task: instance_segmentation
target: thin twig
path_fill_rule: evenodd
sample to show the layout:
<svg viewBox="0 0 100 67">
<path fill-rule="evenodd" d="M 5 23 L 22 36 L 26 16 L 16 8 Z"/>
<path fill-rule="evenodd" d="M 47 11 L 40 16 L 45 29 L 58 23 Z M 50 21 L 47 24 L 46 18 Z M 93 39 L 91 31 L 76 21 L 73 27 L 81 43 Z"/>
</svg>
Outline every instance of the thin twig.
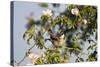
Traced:
<svg viewBox="0 0 100 67">
<path fill-rule="evenodd" d="M 24 61 L 27 56 L 26 54 L 32 50 L 32 48 L 36 45 L 34 45 L 29 49 L 28 50 L 25 54 L 23 58 L 17 63 L 18 66 Z"/>
<path fill-rule="evenodd" d="M 33 45 L 29 50 L 28 48 L 28 52 L 30 52 L 35 45 Z"/>
<path fill-rule="evenodd" d="M 23 58 L 23 59 L 18 62 L 17 64 L 18 66 L 24 61 L 27 56 L 25 54 Z"/>
</svg>

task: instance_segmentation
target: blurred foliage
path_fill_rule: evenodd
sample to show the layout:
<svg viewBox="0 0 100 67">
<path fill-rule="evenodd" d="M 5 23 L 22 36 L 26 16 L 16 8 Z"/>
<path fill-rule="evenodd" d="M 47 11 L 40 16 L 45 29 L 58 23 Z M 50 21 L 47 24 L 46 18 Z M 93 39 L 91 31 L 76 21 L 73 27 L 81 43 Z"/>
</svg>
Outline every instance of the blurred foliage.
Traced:
<svg viewBox="0 0 100 67">
<path fill-rule="evenodd" d="M 27 44 L 31 44 L 30 43 L 29 41 L 34 37 L 35 29 L 34 25 L 33 25 L 28 29 L 27 30 L 24 34 L 23 36 L 24 40 L 28 34 L 27 43 Z"/>
<path fill-rule="evenodd" d="M 39 3 L 40 6 L 46 8 L 48 7 L 48 4 L 46 3 Z"/>
<path fill-rule="evenodd" d="M 83 58 L 79 57 L 76 59 L 76 62 L 83 62 L 85 60 Z"/>
<path fill-rule="evenodd" d="M 45 63 L 44 62 L 42 58 L 40 58 L 42 57 L 38 58 L 37 62 L 35 63 L 36 65 L 41 64 Z"/>
<path fill-rule="evenodd" d="M 41 36 L 38 36 L 35 38 L 36 44 L 38 47 L 38 48 L 43 49 L 44 45 L 44 43 L 40 37 Z"/>
<path fill-rule="evenodd" d="M 61 54 L 59 50 L 56 49 L 58 48 L 54 48 L 50 49 L 47 49 L 46 54 L 46 64 L 50 64 L 61 63 L 65 63 L 68 58 L 68 55 L 67 54 L 63 54 L 63 57 Z"/>
<path fill-rule="evenodd" d="M 95 51 L 89 55 L 87 61 L 97 61 L 97 51 Z"/>
<path fill-rule="evenodd" d="M 97 44 L 92 44 L 94 45 L 90 45 L 87 50 L 94 50 L 92 49 L 97 47 Z"/>
<path fill-rule="evenodd" d="M 42 23 L 43 21 L 42 25 L 46 25 L 45 24 L 49 19 L 51 17 L 44 15 L 42 17 L 41 15 Z"/>
<path fill-rule="evenodd" d="M 60 6 L 60 4 L 55 3 L 51 4 L 54 6 L 52 7 L 56 7 L 55 8 Z"/>
<path fill-rule="evenodd" d="M 78 55 L 80 52 L 81 54 L 83 49 L 81 47 L 82 45 L 80 41 L 81 39 L 84 42 L 88 41 L 88 38 L 92 35 L 93 35 L 94 32 L 97 33 L 97 7 L 95 6 L 83 5 L 77 6 L 79 5 L 67 5 L 67 7 L 65 11 L 59 14 L 61 15 L 57 16 L 54 16 L 56 17 L 52 16 L 42 15 L 39 21 L 40 25 L 40 26 L 37 25 L 35 21 L 29 21 L 30 27 L 29 26 L 23 36 L 24 39 L 26 39 L 28 44 L 30 44 L 30 40 L 32 40 L 33 39 L 36 45 L 39 49 L 43 49 L 47 50 L 43 53 L 45 53 L 45 57 L 39 58 L 36 64 L 48 64 L 61 63 L 68 62 L 70 57 L 69 54 L 71 55 L 72 53 L 76 55 L 77 56 L 79 57 L 77 57 L 77 58 L 75 62 L 83 62 L 84 60 L 85 59 L 80 56 L 79 56 Z M 63 30 L 65 35 L 66 42 L 64 46 L 60 48 L 52 47 L 54 48 L 46 48 L 44 39 L 43 35 L 44 37 L 45 32 L 49 32 L 49 29 L 54 30 L 57 25 L 59 26 L 59 27 L 58 31 Z M 87 61 L 95 61 L 97 58 L 97 52 L 95 51 L 89 55 L 88 56 Z M 96 49 L 97 43 L 90 45 L 87 49 L 88 53 L 90 49 L 93 51 L 93 49 Z M 72 14 L 71 11 L 73 9 L 75 8 L 79 9 L 79 14 L 77 16 Z M 40 6 L 44 7 L 48 7 L 48 4 L 42 3 L 38 5 L 40 5 Z M 35 27 L 37 26 L 41 28 L 41 29 L 39 32 Z M 59 6 L 57 7 L 61 6 L 59 4 L 57 5 L 53 4 L 53 6 Z M 64 53 L 59 51 L 59 50 L 63 51 L 64 49 Z M 82 21 L 85 19 L 87 22 Z M 79 28 L 82 32 L 77 31 L 79 30 Z M 38 33 L 35 32 L 37 31 Z M 77 32 L 77 34 L 75 33 Z M 76 37 L 75 35 L 76 34 Z M 97 37 L 97 34 L 96 35 Z"/>
</svg>

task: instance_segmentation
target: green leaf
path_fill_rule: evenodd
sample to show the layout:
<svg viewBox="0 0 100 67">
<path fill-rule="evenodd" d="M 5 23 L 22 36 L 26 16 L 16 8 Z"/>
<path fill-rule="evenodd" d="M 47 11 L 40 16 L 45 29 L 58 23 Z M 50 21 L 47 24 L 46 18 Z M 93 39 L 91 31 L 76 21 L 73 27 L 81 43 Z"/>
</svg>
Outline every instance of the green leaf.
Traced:
<svg viewBox="0 0 100 67">
<path fill-rule="evenodd" d="M 76 59 L 76 62 L 83 62 L 85 60 L 83 58 L 79 57 Z"/>
<path fill-rule="evenodd" d="M 23 37 L 24 41 L 25 40 L 26 34 L 24 32 Z"/>
<path fill-rule="evenodd" d="M 46 25 L 45 24 L 49 19 L 50 17 L 46 15 L 42 15 L 41 17 L 42 23 L 42 25 Z"/>
<path fill-rule="evenodd" d="M 78 42 L 74 42 L 73 44 L 73 48 L 74 46 L 75 48 L 80 46 L 80 43 Z"/>
<path fill-rule="evenodd" d="M 83 62 L 84 61 L 83 58 L 79 58 L 79 60 Z"/>
<path fill-rule="evenodd" d="M 48 6 L 48 4 L 46 3 L 40 3 L 39 5 L 42 7 L 47 8 Z"/>
<path fill-rule="evenodd" d="M 27 40 L 27 44 L 30 45 L 30 41 L 33 37 L 33 35 L 29 35 L 29 38 Z"/>
<path fill-rule="evenodd" d="M 40 36 L 36 36 L 35 42 L 36 40 L 36 46 L 37 44 L 38 48 L 42 49 L 45 48 L 44 43 L 41 38 Z"/>
<path fill-rule="evenodd" d="M 35 64 L 38 65 L 39 64 L 43 64 L 44 63 L 42 58 L 41 57 L 39 58 L 38 59 Z"/>
<path fill-rule="evenodd" d="M 91 49 L 92 51 L 95 46 L 96 48 L 96 44 L 92 44 L 94 45 L 91 45 L 86 49 L 89 50 Z"/>
</svg>

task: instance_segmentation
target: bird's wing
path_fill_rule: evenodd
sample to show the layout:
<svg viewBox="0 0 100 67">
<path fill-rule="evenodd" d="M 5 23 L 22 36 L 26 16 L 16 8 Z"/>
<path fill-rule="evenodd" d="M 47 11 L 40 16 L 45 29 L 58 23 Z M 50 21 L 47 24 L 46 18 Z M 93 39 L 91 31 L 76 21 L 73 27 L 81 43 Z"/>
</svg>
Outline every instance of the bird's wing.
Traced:
<svg viewBox="0 0 100 67">
<path fill-rule="evenodd" d="M 50 34 L 50 38 L 53 40 L 58 40 L 58 36 L 57 38 L 56 36 L 52 34 L 51 36 Z"/>
</svg>

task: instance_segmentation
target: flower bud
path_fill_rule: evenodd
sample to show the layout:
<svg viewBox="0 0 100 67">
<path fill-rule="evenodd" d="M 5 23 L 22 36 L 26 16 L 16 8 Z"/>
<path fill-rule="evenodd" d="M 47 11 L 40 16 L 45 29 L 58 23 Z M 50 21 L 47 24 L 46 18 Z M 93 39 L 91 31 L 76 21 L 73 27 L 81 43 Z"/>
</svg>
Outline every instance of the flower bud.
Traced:
<svg viewBox="0 0 100 67">
<path fill-rule="evenodd" d="M 40 55 L 35 54 L 31 53 L 29 53 L 28 56 L 29 59 L 30 57 L 32 64 L 35 64 L 37 61 L 39 57 L 40 59 Z"/>
<path fill-rule="evenodd" d="M 72 10 L 71 8 L 71 13 L 74 15 L 78 16 L 79 14 L 79 9 L 77 8 L 73 8 Z"/>
<path fill-rule="evenodd" d="M 83 21 L 84 24 L 87 24 L 87 20 L 85 18 Z"/>
<path fill-rule="evenodd" d="M 33 55 L 35 54 L 31 53 L 27 56 L 31 59 L 35 56 Z"/>
</svg>

